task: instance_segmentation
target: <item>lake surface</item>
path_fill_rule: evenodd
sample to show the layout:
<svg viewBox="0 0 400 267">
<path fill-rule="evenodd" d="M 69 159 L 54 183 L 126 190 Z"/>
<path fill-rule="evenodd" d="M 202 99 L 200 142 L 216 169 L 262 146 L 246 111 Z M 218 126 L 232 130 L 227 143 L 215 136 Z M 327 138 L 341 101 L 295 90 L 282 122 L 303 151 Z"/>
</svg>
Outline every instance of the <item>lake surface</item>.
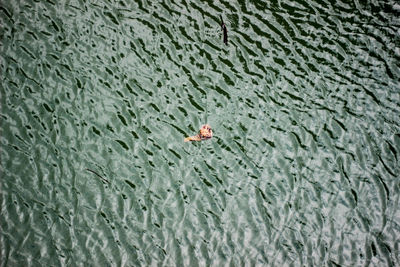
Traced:
<svg viewBox="0 0 400 267">
<path fill-rule="evenodd" d="M 0 266 L 369 266 L 400 266 L 400 4 L 396 1 L 191 1 L 22 1 L 1 1 L 0 9 L 1 55 L 1 165 Z M 184 137 L 195 135 L 206 122 L 213 128 L 214 137 L 208 141 L 183 143 Z M 228 45 L 223 44 L 220 15 L 228 28 Z"/>
</svg>

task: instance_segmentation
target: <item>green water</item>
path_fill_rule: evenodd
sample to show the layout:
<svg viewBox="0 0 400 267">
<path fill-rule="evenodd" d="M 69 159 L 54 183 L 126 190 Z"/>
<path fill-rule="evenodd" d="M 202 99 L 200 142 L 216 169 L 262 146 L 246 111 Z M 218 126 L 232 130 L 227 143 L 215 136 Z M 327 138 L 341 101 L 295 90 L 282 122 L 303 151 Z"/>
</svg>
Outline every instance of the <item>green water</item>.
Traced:
<svg viewBox="0 0 400 267">
<path fill-rule="evenodd" d="M 396 1 L 225 1 L 221 2 L 207 1 L 6 1 L 2 0 L 0 8 L 1 58 L 1 161 L 0 266 L 338 266 L 400 266 L 400 209 L 399 205 L 400 173 L 400 4 Z M 184 143 L 183 138 L 195 134 L 205 122 L 213 127 L 214 137 L 204 142 Z M 228 28 L 228 45 L 223 44 L 219 17 L 221 13 Z"/>
</svg>

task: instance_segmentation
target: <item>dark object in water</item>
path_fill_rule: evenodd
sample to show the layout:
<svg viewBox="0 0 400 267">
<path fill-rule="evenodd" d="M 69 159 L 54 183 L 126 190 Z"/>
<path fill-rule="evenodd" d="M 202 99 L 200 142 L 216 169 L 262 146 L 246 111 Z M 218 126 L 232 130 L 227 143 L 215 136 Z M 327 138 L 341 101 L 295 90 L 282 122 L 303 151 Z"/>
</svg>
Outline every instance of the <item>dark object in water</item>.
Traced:
<svg viewBox="0 0 400 267">
<path fill-rule="evenodd" d="M 86 170 L 94 174 L 104 181 L 104 182 L 109 183 L 109 181 L 108 180 L 104 178 L 96 172 L 90 169 L 86 168 Z"/>
<path fill-rule="evenodd" d="M 223 41 L 226 46 L 228 43 L 227 27 L 226 26 L 223 20 L 221 15 L 220 14 L 221 22 L 221 27 L 223 31 Z"/>
</svg>

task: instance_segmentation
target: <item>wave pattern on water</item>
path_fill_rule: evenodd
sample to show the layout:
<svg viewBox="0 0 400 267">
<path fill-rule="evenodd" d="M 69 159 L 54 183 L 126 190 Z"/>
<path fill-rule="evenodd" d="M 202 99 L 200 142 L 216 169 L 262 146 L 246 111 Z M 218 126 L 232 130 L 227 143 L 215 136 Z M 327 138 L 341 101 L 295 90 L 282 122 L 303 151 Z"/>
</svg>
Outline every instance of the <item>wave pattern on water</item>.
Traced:
<svg viewBox="0 0 400 267">
<path fill-rule="evenodd" d="M 73 265 L 77 264 L 112 265 L 216 266 L 267 265 L 399 265 L 399 182 L 400 133 L 399 50 L 400 6 L 394 1 L 379 2 L 373 1 L 348 3 L 343 1 L 195 2 L 97 1 L 35 2 L 22 0 L 1 3 L 1 162 L 1 265 Z M 183 137 L 195 134 L 205 122 L 213 126 L 214 136 L 209 142 L 183 143 Z M 228 28 L 229 44 L 223 45 L 220 25 L 220 13 Z"/>
</svg>

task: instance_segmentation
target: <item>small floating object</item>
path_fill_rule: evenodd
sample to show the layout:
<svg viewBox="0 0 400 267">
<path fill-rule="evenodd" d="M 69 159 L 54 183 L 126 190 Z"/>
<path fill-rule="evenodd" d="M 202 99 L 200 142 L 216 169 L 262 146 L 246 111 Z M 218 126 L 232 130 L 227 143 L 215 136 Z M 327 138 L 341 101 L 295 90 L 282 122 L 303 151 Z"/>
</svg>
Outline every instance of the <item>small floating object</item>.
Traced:
<svg viewBox="0 0 400 267">
<path fill-rule="evenodd" d="M 227 27 L 226 26 L 223 20 L 221 15 L 220 14 L 221 24 L 221 28 L 223 32 L 223 41 L 226 46 L 228 43 Z"/>
<path fill-rule="evenodd" d="M 206 124 L 202 126 L 198 134 L 194 136 L 186 137 L 184 140 L 184 142 L 193 141 L 199 141 L 206 140 L 212 138 L 213 132 L 212 134 L 212 130 L 210 126 L 211 125 Z"/>
</svg>

